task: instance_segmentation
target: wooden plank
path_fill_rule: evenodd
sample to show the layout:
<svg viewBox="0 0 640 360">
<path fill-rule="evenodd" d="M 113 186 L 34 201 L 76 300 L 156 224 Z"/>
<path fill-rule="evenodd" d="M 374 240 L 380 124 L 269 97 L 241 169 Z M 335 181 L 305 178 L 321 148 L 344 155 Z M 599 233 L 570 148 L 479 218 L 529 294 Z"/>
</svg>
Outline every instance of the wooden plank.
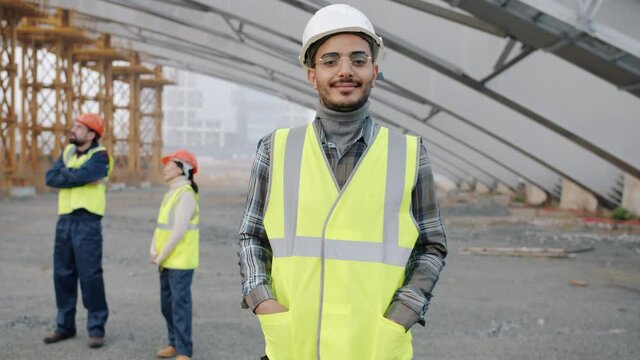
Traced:
<svg viewBox="0 0 640 360">
<path fill-rule="evenodd" d="M 562 248 L 540 248 L 518 247 L 460 247 L 459 251 L 464 254 L 482 255 L 503 256 L 530 257 L 544 257 L 563 258 L 567 257 L 567 251 Z"/>
</svg>

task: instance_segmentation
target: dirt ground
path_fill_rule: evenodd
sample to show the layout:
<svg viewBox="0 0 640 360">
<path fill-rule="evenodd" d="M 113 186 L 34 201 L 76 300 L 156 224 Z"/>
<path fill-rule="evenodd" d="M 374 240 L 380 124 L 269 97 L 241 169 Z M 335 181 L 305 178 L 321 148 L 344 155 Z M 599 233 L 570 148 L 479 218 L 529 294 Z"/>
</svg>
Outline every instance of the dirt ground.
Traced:
<svg viewBox="0 0 640 360">
<path fill-rule="evenodd" d="M 572 214 L 500 206 L 493 198 L 469 196 L 454 201 L 442 200 L 447 227 L 450 253 L 430 310 L 426 327 L 416 326 L 413 331 L 415 359 L 640 359 L 640 231 L 603 229 L 581 225 Z M 108 193 L 108 215 L 103 219 L 105 280 L 110 313 L 105 347 L 95 350 L 86 347 L 86 312 L 78 299 L 78 337 L 62 343 L 45 346 L 40 339 L 54 329 L 55 306 L 52 279 L 52 259 L 56 206 L 56 194 L 46 194 L 27 199 L 0 199 L 0 359 L 154 359 L 156 350 L 165 344 L 166 332 L 160 311 L 158 272 L 148 261 L 148 248 L 164 187 L 130 189 Z M 263 353 L 263 342 L 258 322 L 252 314 L 240 308 L 240 281 L 236 252 L 236 236 L 246 192 L 246 181 L 239 184 L 204 187 L 201 197 L 201 266 L 196 272 L 193 286 L 194 308 L 194 359 L 258 359 Z M 566 259 L 544 259 L 464 255 L 457 250 L 462 246 L 540 246 L 574 248 L 591 247 L 595 249 Z M 586 287 L 570 286 L 569 282 L 576 279 L 588 282 Z"/>
</svg>

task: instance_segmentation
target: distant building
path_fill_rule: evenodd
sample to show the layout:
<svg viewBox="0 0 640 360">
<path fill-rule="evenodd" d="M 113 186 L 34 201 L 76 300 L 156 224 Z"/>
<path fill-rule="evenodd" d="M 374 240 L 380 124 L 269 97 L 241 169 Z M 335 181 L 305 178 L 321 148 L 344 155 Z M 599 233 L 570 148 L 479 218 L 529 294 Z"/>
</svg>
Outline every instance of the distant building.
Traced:
<svg viewBox="0 0 640 360">
<path fill-rule="evenodd" d="M 166 150 L 184 147 L 191 149 L 201 155 L 208 155 L 218 157 L 242 157 L 254 155 L 258 140 L 278 128 L 298 126 L 309 122 L 313 119 L 314 111 L 270 95 L 214 78 L 186 71 L 166 68 L 166 75 L 177 84 L 166 87 L 163 92 L 163 109 L 164 113 L 163 134 L 164 146 Z"/>
<path fill-rule="evenodd" d="M 290 102 L 276 98 L 272 96 L 245 88 L 237 87 L 234 91 L 232 97 L 232 104 L 237 107 L 237 119 L 239 140 L 254 143 L 277 128 L 288 128 L 298 126 L 307 123 L 313 119 L 313 111 Z"/>
<path fill-rule="evenodd" d="M 193 147 L 224 146 L 225 140 L 222 123 L 215 113 L 208 110 L 205 104 L 205 95 L 209 90 L 199 81 L 203 76 L 194 73 L 172 69 L 167 69 L 168 76 L 175 81 L 176 85 L 166 87 L 163 93 L 164 116 L 163 131 L 164 146 L 169 148 L 180 147 Z"/>
</svg>

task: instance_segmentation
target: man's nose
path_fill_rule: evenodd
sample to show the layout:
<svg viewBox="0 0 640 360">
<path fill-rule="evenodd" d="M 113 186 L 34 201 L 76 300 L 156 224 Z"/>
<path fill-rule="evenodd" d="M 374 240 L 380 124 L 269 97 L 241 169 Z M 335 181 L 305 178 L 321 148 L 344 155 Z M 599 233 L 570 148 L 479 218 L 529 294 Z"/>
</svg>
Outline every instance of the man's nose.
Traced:
<svg viewBox="0 0 640 360">
<path fill-rule="evenodd" d="M 346 57 L 341 57 L 338 64 L 339 74 L 341 76 L 352 76 L 353 74 L 353 67 L 350 60 Z"/>
</svg>

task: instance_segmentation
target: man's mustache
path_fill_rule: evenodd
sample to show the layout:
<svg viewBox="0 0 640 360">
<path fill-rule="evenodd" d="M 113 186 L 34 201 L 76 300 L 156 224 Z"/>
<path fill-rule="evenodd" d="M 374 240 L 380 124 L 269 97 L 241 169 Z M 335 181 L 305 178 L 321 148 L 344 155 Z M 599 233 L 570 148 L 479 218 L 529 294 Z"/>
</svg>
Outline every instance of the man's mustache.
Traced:
<svg viewBox="0 0 640 360">
<path fill-rule="evenodd" d="M 362 82 L 358 80 L 354 79 L 340 79 L 338 80 L 337 80 L 330 82 L 330 85 L 333 86 L 343 83 L 355 84 L 357 86 L 361 86 L 362 84 Z"/>
</svg>

